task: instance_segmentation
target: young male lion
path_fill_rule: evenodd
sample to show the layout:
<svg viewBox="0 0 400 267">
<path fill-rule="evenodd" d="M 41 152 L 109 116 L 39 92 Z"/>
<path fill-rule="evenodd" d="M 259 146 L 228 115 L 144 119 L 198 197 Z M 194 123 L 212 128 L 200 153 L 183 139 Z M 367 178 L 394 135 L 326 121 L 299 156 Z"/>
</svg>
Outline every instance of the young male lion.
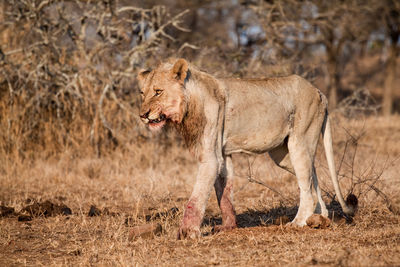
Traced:
<svg viewBox="0 0 400 267">
<path fill-rule="evenodd" d="M 316 191 L 322 215 L 328 217 L 328 212 L 322 199 L 314 165 L 314 158 L 320 133 L 322 133 L 330 173 L 338 199 L 344 212 L 350 214 L 354 211 L 347 206 L 340 191 L 334 165 L 330 124 L 327 111 L 327 99 L 321 92 L 304 79 L 296 75 L 286 77 L 262 79 L 242 79 L 230 78 L 218 79 L 209 74 L 199 70 L 184 59 L 172 59 L 159 65 L 153 70 L 141 71 L 138 76 L 143 101 L 140 110 L 140 118 L 153 130 L 159 130 L 168 122 L 173 123 L 182 134 L 188 146 L 194 153 L 199 162 L 199 169 L 192 194 L 188 202 L 178 234 L 178 238 L 193 237 L 198 235 L 209 195 L 213 185 L 215 189 L 222 216 L 222 224 L 220 230 L 236 228 L 235 211 L 233 205 L 233 169 L 231 155 L 238 152 L 251 153 L 268 153 L 277 165 L 297 176 L 300 192 L 300 203 L 297 214 L 291 223 L 300 226 L 306 225 L 306 219 L 314 213 L 314 203 L 312 195 L 312 184 Z"/>
</svg>

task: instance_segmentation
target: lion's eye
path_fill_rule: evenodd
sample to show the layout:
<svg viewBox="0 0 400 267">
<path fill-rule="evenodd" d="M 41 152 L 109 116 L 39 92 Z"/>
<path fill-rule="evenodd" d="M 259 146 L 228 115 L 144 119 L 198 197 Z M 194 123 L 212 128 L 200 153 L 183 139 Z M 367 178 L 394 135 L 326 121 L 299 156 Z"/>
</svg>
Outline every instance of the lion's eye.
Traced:
<svg viewBox="0 0 400 267">
<path fill-rule="evenodd" d="M 155 96 L 158 96 L 162 94 L 163 90 L 159 89 L 155 89 Z"/>
</svg>

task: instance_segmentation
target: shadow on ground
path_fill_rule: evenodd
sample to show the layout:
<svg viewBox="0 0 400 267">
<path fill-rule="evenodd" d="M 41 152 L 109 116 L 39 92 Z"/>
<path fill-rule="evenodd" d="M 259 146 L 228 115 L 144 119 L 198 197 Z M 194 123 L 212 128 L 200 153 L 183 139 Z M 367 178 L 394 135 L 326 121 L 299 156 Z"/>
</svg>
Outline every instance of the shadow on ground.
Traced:
<svg viewBox="0 0 400 267">
<path fill-rule="evenodd" d="M 237 222 L 238 228 L 245 228 L 261 226 L 274 225 L 283 225 L 293 220 L 294 219 L 298 209 L 298 206 L 293 206 L 291 207 L 279 207 L 264 211 L 252 210 L 247 210 L 246 212 L 236 215 Z M 340 205 L 337 201 L 333 200 L 327 206 L 329 213 L 329 218 L 336 223 L 342 224 L 345 223 L 349 224 L 353 222 L 353 218 L 343 213 L 341 209 Z M 222 218 L 219 216 L 205 216 L 202 226 L 214 226 L 222 224 Z"/>
<path fill-rule="evenodd" d="M 270 210 L 266 211 L 248 210 L 246 212 L 236 215 L 237 223 L 239 228 L 244 228 L 277 224 L 277 225 L 284 224 L 293 220 L 296 214 L 298 207 L 294 206 L 295 207 L 282 207 L 274 208 Z M 213 226 L 222 224 L 222 219 L 218 216 L 206 216 L 203 222 L 203 226 Z"/>
</svg>

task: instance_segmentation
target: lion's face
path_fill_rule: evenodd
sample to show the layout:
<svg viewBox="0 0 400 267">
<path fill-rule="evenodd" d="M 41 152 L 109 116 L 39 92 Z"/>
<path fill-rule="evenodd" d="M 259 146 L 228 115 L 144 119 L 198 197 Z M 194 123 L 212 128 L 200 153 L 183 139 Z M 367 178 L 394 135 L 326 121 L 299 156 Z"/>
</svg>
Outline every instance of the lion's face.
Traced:
<svg viewBox="0 0 400 267">
<path fill-rule="evenodd" d="M 184 81 L 186 77 L 187 69 L 187 62 L 181 58 L 173 66 L 168 64 L 161 65 L 154 70 L 150 71 L 143 71 L 139 73 L 138 78 L 141 87 L 142 103 L 140 110 L 140 117 L 143 122 L 148 125 L 151 130 L 160 130 L 165 125 L 167 121 L 171 121 L 175 123 L 180 123 L 184 115 L 185 106 L 184 95 Z"/>
</svg>

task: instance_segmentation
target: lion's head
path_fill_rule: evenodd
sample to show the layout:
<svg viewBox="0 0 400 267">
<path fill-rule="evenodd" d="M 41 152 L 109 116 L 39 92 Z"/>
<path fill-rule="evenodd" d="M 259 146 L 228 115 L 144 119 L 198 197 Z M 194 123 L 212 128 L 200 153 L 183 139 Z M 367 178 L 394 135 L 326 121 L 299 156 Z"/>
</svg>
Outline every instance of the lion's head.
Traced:
<svg viewBox="0 0 400 267">
<path fill-rule="evenodd" d="M 171 121 L 175 123 L 181 123 L 184 116 L 185 110 L 184 83 L 189 74 L 187 61 L 183 59 L 178 59 L 171 63 L 171 62 L 160 64 L 155 70 L 147 70 L 139 72 L 138 77 L 139 85 L 141 89 L 142 103 L 140 110 L 140 117 L 143 122 L 149 125 L 150 130 L 159 130 L 165 125 L 167 121 Z"/>
</svg>

